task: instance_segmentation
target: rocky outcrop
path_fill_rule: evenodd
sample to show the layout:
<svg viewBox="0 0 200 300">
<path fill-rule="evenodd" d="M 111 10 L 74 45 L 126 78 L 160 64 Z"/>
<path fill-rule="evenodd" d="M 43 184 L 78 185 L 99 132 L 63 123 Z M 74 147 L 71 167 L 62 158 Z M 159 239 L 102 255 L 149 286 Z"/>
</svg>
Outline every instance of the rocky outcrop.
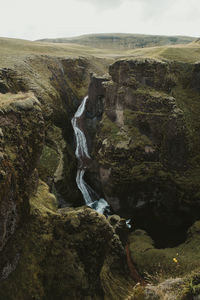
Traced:
<svg viewBox="0 0 200 300">
<path fill-rule="evenodd" d="M 44 121 L 40 104 L 37 98 L 31 92 L 27 93 L 21 93 L 15 94 L 8 93 L 6 94 L 0 94 L 0 145 L 1 149 L 0 162 L 0 254 L 1 258 L 0 271 L 0 279 L 4 280 L 15 270 L 20 258 L 20 253 L 16 251 L 10 255 L 8 254 L 7 245 L 12 242 L 15 237 L 16 231 L 26 221 L 30 211 L 29 198 L 30 194 L 35 190 L 38 175 L 35 169 L 39 160 L 42 150 L 44 142 Z"/>
<path fill-rule="evenodd" d="M 86 107 L 86 111 L 85 120 L 86 125 L 87 135 L 89 134 L 88 142 L 89 150 L 90 152 L 93 147 L 93 143 L 97 129 L 100 120 L 101 120 L 104 109 L 104 107 L 103 102 L 104 104 L 105 88 L 102 82 L 107 82 L 111 78 L 107 75 L 103 76 L 98 76 L 95 74 L 91 74 L 90 77 L 90 82 L 88 90 L 88 99 Z"/>
<path fill-rule="evenodd" d="M 49 193 L 47 185 L 40 181 L 37 192 L 30 198 L 30 206 L 31 208 L 29 221 L 20 229 L 15 234 L 11 243 L 7 245 L 7 256 L 1 262 L 2 269 L 0 287 L 0 299 L 62 299 L 124 299 L 131 284 L 125 261 L 125 257 L 124 250 L 118 237 L 115 233 L 112 227 L 103 215 L 100 215 L 93 210 L 85 207 L 75 209 L 67 208 L 57 210 L 55 197 Z M 10 261 L 10 257 L 14 257 L 17 252 L 19 256 L 18 263 L 13 272 L 4 280 L 3 276 Z"/>
<path fill-rule="evenodd" d="M 164 299 L 171 300 L 182 299 L 181 297 L 181 293 L 183 289 L 184 283 L 184 279 L 180 278 L 172 278 L 168 279 L 163 281 L 163 282 L 156 285 L 151 284 L 147 284 L 145 287 L 140 285 L 135 285 L 132 291 L 132 293 L 125 299 L 128 300 L 141 300 L 139 299 L 148 300 L 166 300 Z"/>
<path fill-rule="evenodd" d="M 137 88 L 140 84 L 149 86 L 150 87 L 168 92 L 174 84 L 174 83 L 170 75 L 170 71 L 169 64 L 166 62 L 155 60 L 146 59 L 146 60 L 120 60 L 110 66 L 109 72 L 114 82 L 123 86 L 129 86 L 133 88 Z"/>
<path fill-rule="evenodd" d="M 198 91 L 200 94 L 200 62 L 198 62 L 194 64 L 193 72 L 192 74 L 191 87 Z"/>
<path fill-rule="evenodd" d="M 88 91 L 89 98 L 87 104 L 87 111 L 86 109 L 87 114 L 86 118 L 96 118 L 99 120 L 101 119 L 103 112 L 104 107 L 103 106 L 103 102 L 105 94 L 105 88 L 103 84 L 103 83 L 108 81 L 111 79 L 108 75 L 102 76 L 98 76 L 95 74 L 91 74 L 90 78 L 90 82 L 89 86 Z"/>
<path fill-rule="evenodd" d="M 196 129 L 200 127 L 197 121 L 194 125 L 196 114 L 189 105 L 187 96 L 194 102 L 196 112 L 199 111 L 198 99 L 199 95 L 195 87 L 191 87 L 192 77 L 197 87 L 198 74 L 196 65 L 170 63 L 148 59 L 146 60 L 120 60 L 110 66 L 110 74 L 113 80 L 103 83 L 105 91 L 104 96 L 104 113 L 97 132 L 93 154 L 99 165 L 98 173 L 105 198 L 111 205 L 115 212 L 127 217 L 132 217 L 136 225 L 147 229 L 150 223 L 154 227 L 168 225 L 175 228 L 185 228 L 199 217 L 199 199 L 197 195 L 200 187 L 196 177 L 199 172 L 199 166 L 191 162 L 192 156 L 197 157 L 197 147 L 200 143 Z"/>
<path fill-rule="evenodd" d="M 0 101 L 1 105 L 0 114 L 0 139 L 1 145 L 0 166 L 1 164 L 0 173 L 1 178 L 0 181 L 0 250 L 2 250 L 10 237 L 15 231 L 18 224 L 24 221 L 23 219 L 29 210 L 29 205 L 28 198 L 30 193 L 33 188 L 33 180 L 32 175 L 37 164 L 42 150 L 44 138 L 44 122 L 39 101 L 36 98 L 32 93 L 21 93 L 13 95 L 13 94 L 0 95 Z"/>
</svg>

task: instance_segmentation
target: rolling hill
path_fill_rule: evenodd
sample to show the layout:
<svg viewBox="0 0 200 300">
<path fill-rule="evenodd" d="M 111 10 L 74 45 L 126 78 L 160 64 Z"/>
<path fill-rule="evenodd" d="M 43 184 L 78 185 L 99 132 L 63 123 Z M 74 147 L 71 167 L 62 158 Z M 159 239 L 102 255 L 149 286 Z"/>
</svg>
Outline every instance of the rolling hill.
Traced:
<svg viewBox="0 0 200 300">
<path fill-rule="evenodd" d="M 170 45 L 183 44 L 187 44 L 194 41 L 195 39 L 194 37 L 180 36 L 165 36 L 153 35 L 133 34 L 111 33 L 106 34 L 92 34 L 84 35 L 76 37 L 68 38 L 45 39 L 39 40 L 43 42 L 60 43 L 69 43 L 83 45 L 90 47 L 104 49 L 127 50 L 131 49 L 140 48 L 159 46 Z"/>
</svg>

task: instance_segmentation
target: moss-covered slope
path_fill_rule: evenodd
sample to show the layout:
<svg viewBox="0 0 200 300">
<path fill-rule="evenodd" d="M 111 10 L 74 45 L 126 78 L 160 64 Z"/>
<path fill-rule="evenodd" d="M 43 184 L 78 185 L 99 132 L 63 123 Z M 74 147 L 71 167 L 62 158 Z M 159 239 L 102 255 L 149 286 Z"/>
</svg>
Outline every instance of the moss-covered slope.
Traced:
<svg viewBox="0 0 200 300">
<path fill-rule="evenodd" d="M 1 174 L 0 183 L 0 233 L 0 249 L 2 250 L 7 241 L 14 232 L 18 224 L 24 221 L 23 219 L 29 210 L 29 195 L 34 185 L 34 181 L 32 177 L 35 168 L 37 164 L 42 150 L 44 138 L 44 122 L 39 101 L 35 97 L 32 93 L 21 93 L 13 95 L 13 94 L 0 95 L 0 101 L 1 105 L 0 114 L 0 137 L 1 147 L 0 170 Z"/>
<path fill-rule="evenodd" d="M 113 229 L 104 216 L 99 214 L 88 208 L 66 209 L 57 210 L 55 197 L 49 193 L 47 185 L 40 180 L 37 191 L 30 199 L 30 215 L 25 225 L 16 231 L 14 236 L 6 248 L 6 255 L 1 261 L 1 266 L 0 299 L 16 300 L 21 299 L 89 299 L 121 299 L 125 296 L 130 285 L 130 281 L 126 264 L 124 253 L 119 237 L 115 234 Z"/>
</svg>

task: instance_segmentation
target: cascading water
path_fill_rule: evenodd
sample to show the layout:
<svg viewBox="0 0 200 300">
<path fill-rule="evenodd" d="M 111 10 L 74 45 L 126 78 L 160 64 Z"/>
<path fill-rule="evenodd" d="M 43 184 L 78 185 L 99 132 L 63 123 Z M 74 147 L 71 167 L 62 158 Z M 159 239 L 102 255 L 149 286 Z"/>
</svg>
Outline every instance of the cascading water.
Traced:
<svg viewBox="0 0 200 300">
<path fill-rule="evenodd" d="M 72 124 L 74 131 L 76 139 L 76 153 L 75 151 L 76 156 L 79 161 L 83 162 L 84 157 L 86 157 L 90 159 L 90 157 L 88 153 L 86 138 L 83 132 L 79 127 L 78 122 L 82 116 L 84 112 L 87 99 L 88 99 L 88 96 L 86 96 L 83 100 L 77 111 L 74 116 L 72 120 Z"/>
<path fill-rule="evenodd" d="M 76 140 L 76 147 L 75 154 L 78 161 L 78 168 L 77 172 L 76 181 L 77 185 L 83 196 L 86 205 L 87 205 L 94 209 L 98 212 L 104 214 L 109 215 L 110 211 L 110 209 L 108 203 L 103 199 L 98 197 L 97 193 L 84 181 L 84 175 L 89 163 L 90 163 L 91 159 L 91 158 L 88 152 L 87 142 L 82 126 L 83 122 L 83 116 L 85 109 L 86 103 L 88 99 L 87 95 L 83 100 L 75 114 L 72 120 L 71 120 Z"/>
</svg>

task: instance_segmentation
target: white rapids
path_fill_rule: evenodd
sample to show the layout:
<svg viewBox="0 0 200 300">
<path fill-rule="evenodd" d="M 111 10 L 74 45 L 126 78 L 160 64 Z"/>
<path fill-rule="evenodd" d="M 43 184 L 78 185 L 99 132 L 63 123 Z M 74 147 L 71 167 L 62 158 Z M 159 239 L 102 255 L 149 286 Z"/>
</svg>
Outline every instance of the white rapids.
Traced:
<svg viewBox="0 0 200 300">
<path fill-rule="evenodd" d="M 77 122 L 82 116 L 84 112 L 87 99 L 88 99 L 88 96 L 86 96 L 83 100 L 81 104 L 75 114 L 72 120 L 71 120 L 75 135 L 76 139 L 76 149 L 75 154 L 78 160 L 82 160 L 82 159 L 84 156 L 88 158 L 90 158 L 88 151 L 86 139 L 85 135 L 82 130 L 78 127 Z"/>
<path fill-rule="evenodd" d="M 76 182 L 78 187 L 82 194 L 86 204 L 87 205 L 91 204 L 93 202 L 91 198 L 88 186 L 84 180 L 83 177 L 85 173 L 85 169 L 79 169 L 79 167 L 77 171 Z"/>
<path fill-rule="evenodd" d="M 81 119 L 85 110 L 86 103 L 88 99 L 87 95 L 83 100 L 71 121 L 73 128 L 76 140 L 76 147 L 75 154 L 77 159 L 79 163 L 79 166 L 77 172 L 76 181 L 77 185 L 83 196 L 86 205 L 87 205 L 94 209 L 98 212 L 103 214 L 105 213 L 109 214 L 109 206 L 105 199 L 99 198 L 95 191 L 85 182 L 84 177 L 85 172 L 87 168 L 87 164 L 90 159 L 91 161 L 91 158 L 88 151 L 87 142 L 85 135 L 82 129 L 81 128 Z"/>
</svg>

